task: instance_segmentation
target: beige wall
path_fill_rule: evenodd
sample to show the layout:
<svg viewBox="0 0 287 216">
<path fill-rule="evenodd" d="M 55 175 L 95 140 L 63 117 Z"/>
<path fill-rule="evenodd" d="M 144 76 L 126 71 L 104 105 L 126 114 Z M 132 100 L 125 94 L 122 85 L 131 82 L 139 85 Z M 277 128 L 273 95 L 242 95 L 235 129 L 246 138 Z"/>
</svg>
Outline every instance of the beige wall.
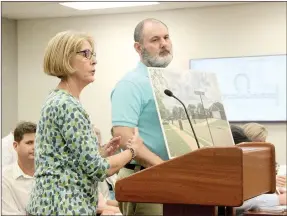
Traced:
<svg viewBox="0 0 287 216">
<path fill-rule="evenodd" d="M 1 67 L 2 73 L 2 133 L 2 137 L 6 136 L 11 130 L 13 130 L 18 120 L 18 83 L 17 78 L 18 80 L 17 53 L 17 23 L 15 20 L 11 20 L 2 18 L 2 50 L 2 69 Z"/>
<path fill-rule="evenodd" d="M 115 84 L 130 68 L 134 67 L 139 59 L 133 48 L 133 31 L 136 24 L 141 20 L 148 17 L 158 18 L 166 23 L 169 27 L 174 46 L 174 60 L 170 67 L 182 69 L 188 69 L 189 58 L 227 57 L 234 56 L 246 56 L 272 54 L 286 54 L 286 6 L 284 2 L 278 3 L 268 2 L 266 3 L 252 3 L 226 6 L 140 13 L 134 14 L 123 14 L 68 18 L 25 20 L 18 22 L 18 102 L 19 106 L 18 113 L 18 119 L 29 119 L 37 122 L 39 117 L 41 106 L 47 95 L 57 84 L 58 80 L 47 76 L 43 73 L 42 66 L 43 53 L 48 40 L 58 32 L 69 29 L 87 31 L 93 35 L 97 44 L 96 48 L 98 59 L 98 64 L 96 68 L 96 81 L 85 89 L 81 98 L 82 103 L 89 113 L 93 122 L 102 130 L 104 140 L 109 139 L 111 120 L 110 92 Z M 275 123 L 273 124 L 264 124 L 269 128 L 270 140 L 277 146 L 277 161 L 285 164 L 286 156 L 286 123 Z"/>
</svg>

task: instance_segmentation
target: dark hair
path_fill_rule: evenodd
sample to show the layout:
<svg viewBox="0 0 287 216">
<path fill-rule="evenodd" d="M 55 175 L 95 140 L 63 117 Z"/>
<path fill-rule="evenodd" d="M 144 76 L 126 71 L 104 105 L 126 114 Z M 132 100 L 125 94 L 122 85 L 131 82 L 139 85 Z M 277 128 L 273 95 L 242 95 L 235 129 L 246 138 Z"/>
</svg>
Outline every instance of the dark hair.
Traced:
<svg viewBox="0 0 287 216">
<path fill-rule="evenodd" d="M 231 130 L 233 138 L 235 144 L 238 144 L 242 142 L 251 142 L 251 140 L 245 135 L 244 131 L 241 127 L 234 125 L 230 125 Z"/>
<path fill-rule="evenodd" d="M 113 136 L 114 135 L 113 128 L 112 126 L 111 131 L 111 135 Z"/>
<path fill-rule="evenodd" d="M 24 121 L 26 122 L 21 122 L 18 124 L 17 125 L 14 131 L 14 141 L 18 142 L 18 143 L 22 140 L 24 135 L 27 134 L 32 133 L 36 133 L 36 129 L 37 125 L 35 123 L 31 122 L 28 122 Z"/>
<path fill-rule="evenodd" d="M 157 22 L 162 24 L 168 28 L 166 24 L 165 25 L 162 21 L 152 18 L 148 18 L 146 19 L 145 19 L 138 23 L 136 27 L 135 26 L 134 35 L 134 41 L 137 42 L 141 43 L 142 41 L 142 37 L 143 33 L 144 25 L 146 22 Z"/>
</svg>

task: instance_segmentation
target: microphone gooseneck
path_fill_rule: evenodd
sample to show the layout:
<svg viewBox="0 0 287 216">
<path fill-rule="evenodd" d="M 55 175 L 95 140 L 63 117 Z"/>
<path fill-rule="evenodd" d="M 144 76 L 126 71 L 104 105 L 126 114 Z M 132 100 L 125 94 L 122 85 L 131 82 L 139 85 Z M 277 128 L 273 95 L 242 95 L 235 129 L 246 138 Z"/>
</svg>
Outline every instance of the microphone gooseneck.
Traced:
<svg viewBox="0 0 287 216">
<path fill-rule="evenodd" d="M 195 132 L 189 116 L 186 108 L 183 102 L 175 96 L 174 96 L 173 92 L 167 89 L 165 89 L 164 92 L 167 96 L 175 98 L 175 99 L 181 103 L 184 108 L 185 112 L 187 116 L 188 121 L 192 130 L 193 134 L 197 144 L 198 149 L 200 149 L 200 146 Z"/>
</svg>

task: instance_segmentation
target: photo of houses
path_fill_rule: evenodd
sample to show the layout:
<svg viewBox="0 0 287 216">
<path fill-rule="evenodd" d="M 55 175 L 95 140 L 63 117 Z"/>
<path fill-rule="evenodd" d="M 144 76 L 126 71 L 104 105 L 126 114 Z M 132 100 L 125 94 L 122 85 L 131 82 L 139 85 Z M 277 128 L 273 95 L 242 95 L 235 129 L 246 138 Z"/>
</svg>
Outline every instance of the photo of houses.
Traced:
<svg viewBox="0 0 287 216">
<path fill-rule="evenodd" d="M 149 74 L 159 116 L 161 123 L 163 133 L 170 158 L 173 158 L 185 154 L 198 148 L 184 108 L 175 98 L 167 96 L 164 92 L 167 88 L 170 92 L 184 103 L 199 143 L 200 147 L 219 146 L 223 146 L 234 145 L 233 140 L 225 112 L 215 74 L 189 71 L 174 71 L 161 68 L 149 68 Z"/>
</svg>

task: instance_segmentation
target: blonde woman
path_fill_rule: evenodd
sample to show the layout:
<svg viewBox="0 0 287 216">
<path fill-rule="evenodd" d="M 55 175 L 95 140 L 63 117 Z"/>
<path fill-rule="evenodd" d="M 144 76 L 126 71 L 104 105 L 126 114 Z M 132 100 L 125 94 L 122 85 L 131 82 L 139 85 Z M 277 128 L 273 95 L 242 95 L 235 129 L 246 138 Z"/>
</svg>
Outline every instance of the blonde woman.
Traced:
<svg viewBox="0 0 287 216">
<path fill-rule="evenodd" d="M 266 140 L 268 133 L 267 129 L 262 125 L 257 123 L 248 123 L 242 126 L 242 127 L 246 136 L 252 141 L 255 142 L 266 142 Z"/>
<path fill-rule="evenodd" d="M 42 108 L 36 134 L 35 157 L 35 185 L 32 190 L 29 202 L 26 209 L 28 214 L 33 215 L 96 215 L 98 201 L 97 182 L 102 181 L 108 176 L 112 175 L 137 156 L 141 158 L 139 154 L 143 145 L 142 140 L 136 135 L 125 145 L 126 150 L 118 154 L 104 158 L 99 154 L 96 135 L 93 131 L 92 125 L 88 114 L 83 107 L 80 101 L 80 94 L 84 88 L 95 80 L 95 66 L 97 62 L 95 58 L 93 39 L 86 34 L 70 31 L 59 33 L 54 37 L 50 41 L 45 52 L 44 61 L 44 70 L 46 74 L 60 78 L 60 82 L 47 98 Z M 110 141 L 109 145 L 117 149 L 120 141 L 120 137 L 116 137 Z M 94 100 L 97 101 L 96 95 Z"/>
</svg>

